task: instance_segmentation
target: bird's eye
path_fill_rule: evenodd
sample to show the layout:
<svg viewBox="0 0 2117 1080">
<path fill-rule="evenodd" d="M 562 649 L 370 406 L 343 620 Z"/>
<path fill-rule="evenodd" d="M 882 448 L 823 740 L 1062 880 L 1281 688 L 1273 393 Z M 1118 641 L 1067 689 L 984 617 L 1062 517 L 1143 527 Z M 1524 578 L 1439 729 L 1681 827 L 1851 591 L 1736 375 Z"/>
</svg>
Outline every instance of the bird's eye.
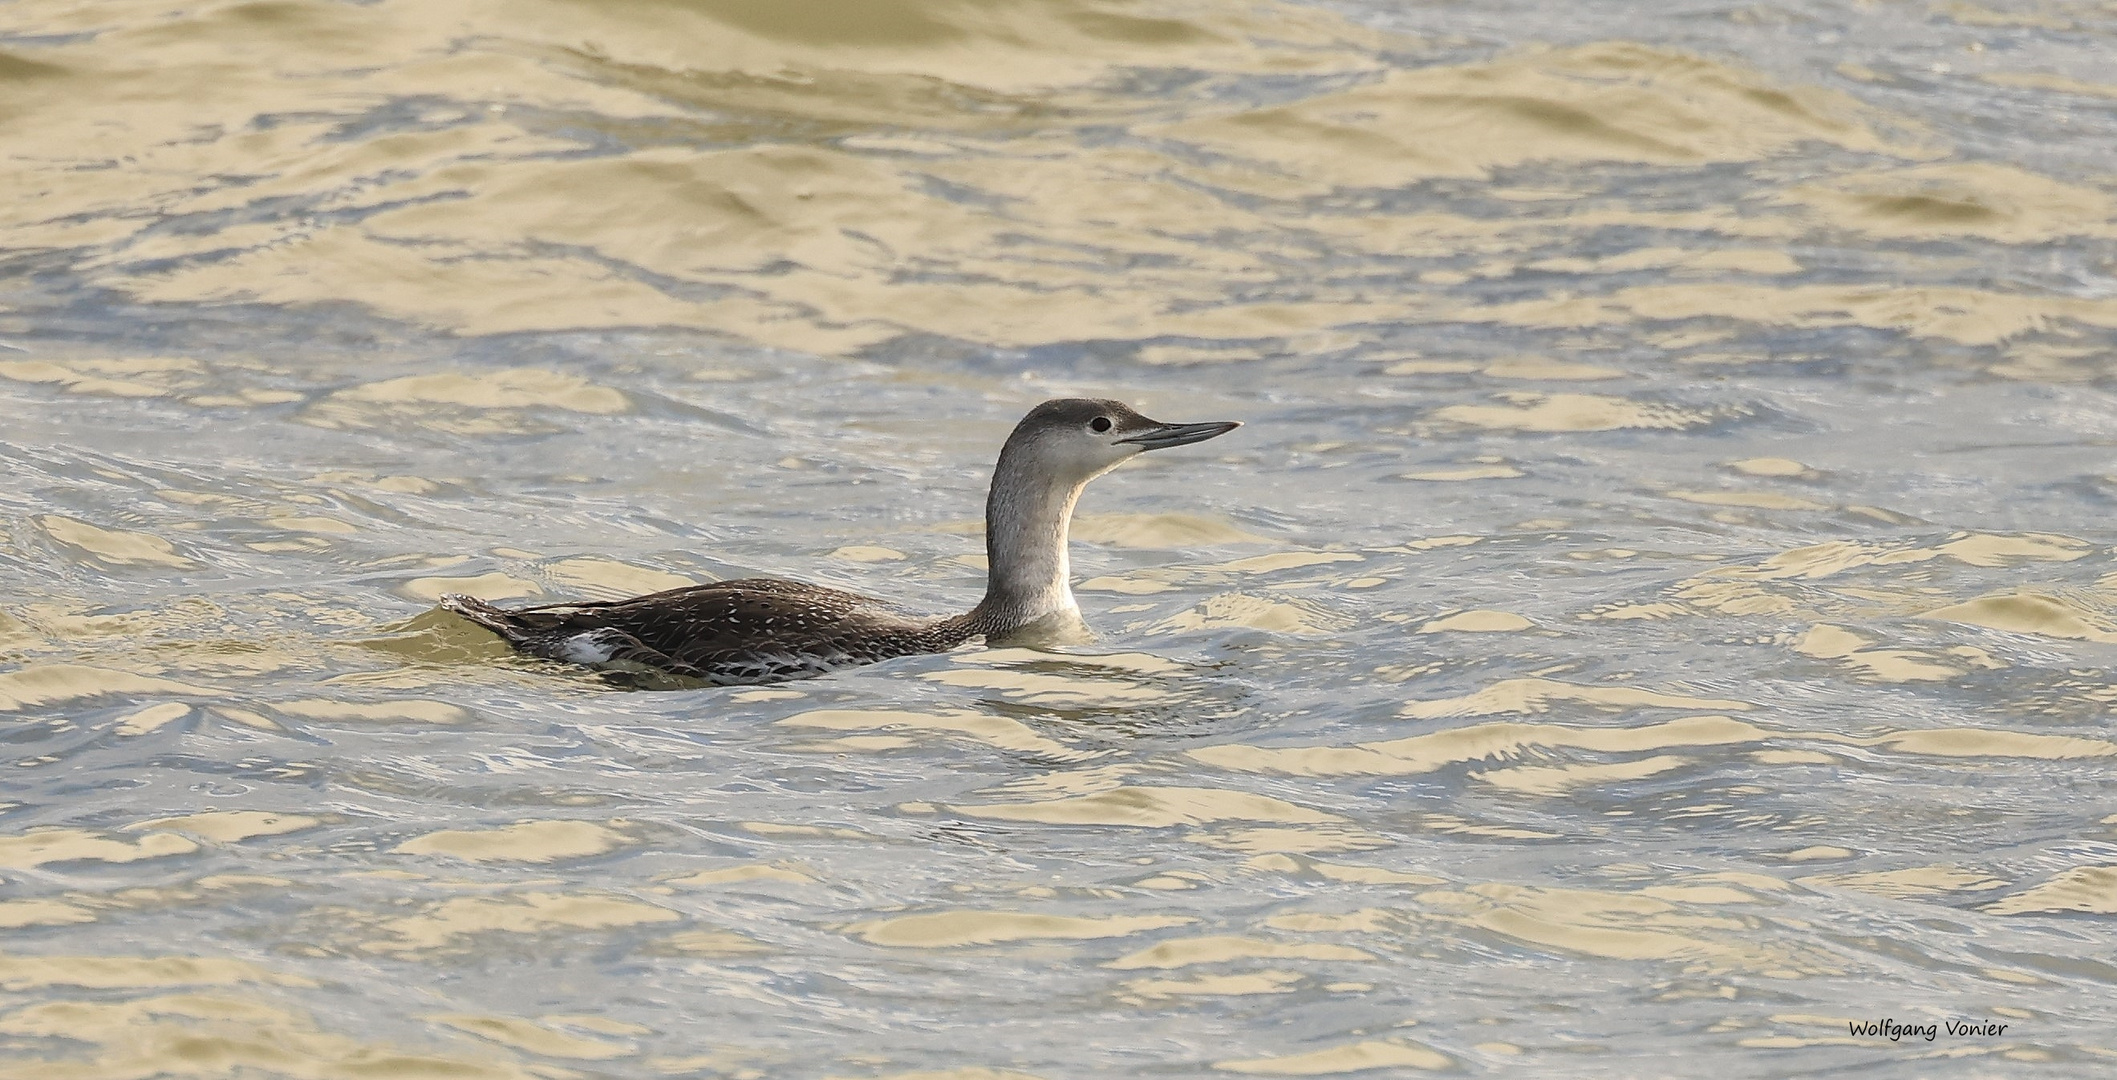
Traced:
<svg viewBox="0 0 2117 1080">
<path fill-rule="evenodd" d="M 1091 430 L 1097 433 L 1103 433 L 1109 431 L 1112 426 L 1112 421 L 1107 417 L 1097 417 L 1090 422 L 1089 426 Z"/>
</svg>

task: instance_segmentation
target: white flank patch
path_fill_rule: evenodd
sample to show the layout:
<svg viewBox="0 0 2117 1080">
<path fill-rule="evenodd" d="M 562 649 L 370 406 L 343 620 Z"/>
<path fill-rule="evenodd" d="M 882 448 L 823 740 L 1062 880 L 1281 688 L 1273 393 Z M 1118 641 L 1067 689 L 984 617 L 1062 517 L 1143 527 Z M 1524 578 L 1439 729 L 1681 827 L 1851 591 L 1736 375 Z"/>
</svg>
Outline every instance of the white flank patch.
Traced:
<svg viewBox="0 0 2117 1080">
<path fill-rule="evenodd" d="M 575 635 L 565 640 L 561 652 L 565 660 L 581 664 L 600 664 L 610 660 L 615 648 L 596 630 Z"/>
</svg>

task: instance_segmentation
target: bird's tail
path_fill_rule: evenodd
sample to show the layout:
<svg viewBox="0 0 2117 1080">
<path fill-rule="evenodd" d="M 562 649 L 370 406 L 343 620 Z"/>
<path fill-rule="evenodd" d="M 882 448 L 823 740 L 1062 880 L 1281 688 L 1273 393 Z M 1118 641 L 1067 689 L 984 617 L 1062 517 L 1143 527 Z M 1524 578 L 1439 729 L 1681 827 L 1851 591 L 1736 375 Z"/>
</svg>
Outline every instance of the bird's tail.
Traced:
<svg viewBox="0 0 2117 1080">
<path fill-rule="evenodd" d="M 439 606 L 497 634 L 510 642 L 520 642 L 525 636 L 525 628 L 508 612 L 479 599 L 459 593 L 448 593 L 439 597 Z"/>
</svg>

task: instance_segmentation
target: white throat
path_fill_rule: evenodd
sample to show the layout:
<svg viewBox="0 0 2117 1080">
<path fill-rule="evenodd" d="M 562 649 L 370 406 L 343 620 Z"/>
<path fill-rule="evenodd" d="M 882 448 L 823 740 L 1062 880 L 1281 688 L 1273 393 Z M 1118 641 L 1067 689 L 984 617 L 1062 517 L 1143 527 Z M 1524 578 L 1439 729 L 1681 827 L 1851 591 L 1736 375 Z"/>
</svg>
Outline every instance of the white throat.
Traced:
<svg viewBox="0 0 2117 1080">
<path fill-rule="evenodd" d="M 1087 481 L 1064 482 L 1016 457 L 1003 455 L 995 474 L 987 506 L 988 589 L 979 609 L 999 628 L 991 636 L 1072 639 L 1086 634 L 1070 584 L 1069 536 L 1071 515 Z"/>
</svg>

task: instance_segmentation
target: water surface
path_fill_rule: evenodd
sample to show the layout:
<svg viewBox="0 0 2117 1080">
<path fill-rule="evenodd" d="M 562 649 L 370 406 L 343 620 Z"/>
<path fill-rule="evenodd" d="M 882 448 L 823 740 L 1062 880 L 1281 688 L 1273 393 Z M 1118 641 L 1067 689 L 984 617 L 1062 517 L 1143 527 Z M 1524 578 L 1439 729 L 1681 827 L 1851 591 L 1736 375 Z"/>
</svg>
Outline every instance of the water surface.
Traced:
<svg viewBox="0 0 2117 1080">
<path fill-rule="evenodd" d="M 2117 695 L 2117 408 L 2117 10 L 2099 3 L 1472 5 L 746 0 L 153 3 L 0 5 L 0 724 L 11 748 L 0 828 L 0 1077 L 1030 1077 L 1281 1075 L 2085 1075 L 2117 1060 L 2117 802 L 2109 795 Z M 1135 463 L 1090 490 L 1073 559 L 1097 646 L 1067 653 L 973 649 L 776 688 L 630 693 L 575 670 L 521 660 L 431 603 L 449 589 L 496 599 L 601 598 L 758 573 L 860 589 L 938 613 L 967 608 L 983 585 L 978 513 L 994 448 L 1027 405 L 1063 393 L 1121 397 L 1166 420 L 1243 419 L 1239 433 Z M 1847 1027 L 1882 1019 L 2006 1028 L 1894 1040 Z"/>
</svg>

